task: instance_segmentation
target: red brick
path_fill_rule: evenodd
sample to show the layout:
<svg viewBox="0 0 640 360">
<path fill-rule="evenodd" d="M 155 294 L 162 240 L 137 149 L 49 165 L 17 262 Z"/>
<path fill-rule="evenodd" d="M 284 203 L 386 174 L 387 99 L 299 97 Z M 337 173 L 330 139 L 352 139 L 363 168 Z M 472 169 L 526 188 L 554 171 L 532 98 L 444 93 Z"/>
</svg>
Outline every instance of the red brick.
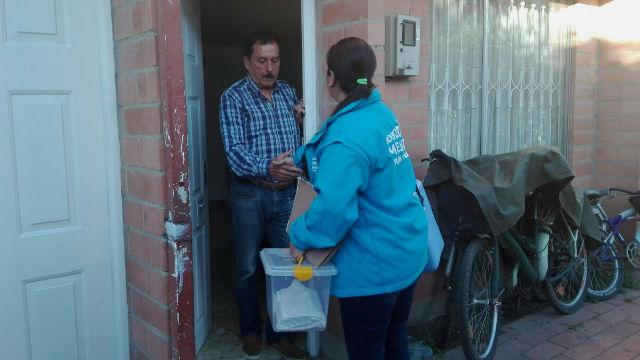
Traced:
<svg viewBox="0 0 640 360">
<path fill-rule="evenodd" d="M 631 41 L 627 42 L 609 41 L 601 38 L 600 45 L 600 51 L 604 53 L 605 52 L 627 51 L 631 51 L 640 52 L 640 41 Z"/>
<path fill-rule="evenodd" d="M 640 353 L 640 335 L 633 335 L 621 343 L 620 344 L 621 347 L 626 350 L 634 352 L 637 354 Z"/>
<path fill-rule="evenodd" d="M 118 40 L 137 34 L 156 29 L 156 12 L 153 0 L 146 0 L 129 5 L 127 4 L 115 9 L 114 19 L 115 31 L 115 38 Z"/>
<path fill-rule="evenodd" d="M 575 64 L 576 68 L 594 69 L 597 68 L 598 64 L 598 58 L 592 54 L 583 52 L 578 52 L 575 59 Z"/>
<path fill-rule="evenodd" d="M 406 145 L 406 147 L 413 162 L 414 161 L 419 161 L 422 159 L 427 157 L 427 151 L 426 142 L 417 142 L 413 143 L 413 142 Z"/>
<path fill-rule="evenodd" d="M 136 203 L 131 201 L 125 200 L 123 205 L 124 211 L 124 219 L 125 225 L 135 228 L 142 229 L 143 227 L 143 205 Z"/>
<path fill-rule="evenodd" d="M 160 106 L 153 106 L 153 107 L 129 109 L 124 111 L 124 120 L 126 133 L 134 135 L 161 135 L 161 127 Z"/>
<path fill-rule="evenodd" d="M 119 76 L 117 78 L 117 90 L 118 104 L 123 105 L 143 104 L 150 102 L 157 102 L 159 99 L 159 75 L 158 70 Z"/>
<path fill-rule="evenodd" d="M 608 148 L 598 147 L 596 151 L 597 151 L 597 157 L 598 161 L 615 161 L 617 158 L 617 151 L 613 148 Z"/>
<path fill-rule="evenodd" d="M 594 152 L 595 151 L 591 148 L 586 148 L 582 149 L 575 149 L 573 152 L 572 156 L 572 160 L 577 162 L 583 160 L 590 160 L 590 161 L 595 159 Z"/>
<path fill-rule="evenodd" d="M 619 162 L 613 163 L 604 162 L 600 162 L 597 166 L 597 174 L 614 174 L 621 177 L 640 177 L 640 173 L 639 172 L 640 168 L 637 162 L 625 162 L 623 163 Z"/>
<path fill-rule="evenodd" d="M 638 58 L 638 53 L 633 51 L 601 51 L 599 58 L 599 67 L 625 66 L 629 66 L 637 62 Z"/>
<path fill-rule="evenodd" d="M 146 330 L 144 325 L 137 319 L 133 317 L 129 317 L 130 333 L 131 342 L 136 346 L 142 349 L 146 349 L 147 345 L 146 336 Z"/>
<path fill-rule="evenodd" d="M 594 117 L 586 118 L 574 118 L 571 124 L 572 125 L 572 129 L 574 132 L 583 131 L 581 132 L 591 131 L 595 130 L 596 126 L 596 122 L 595 115 Z"/>
<path fill-rule="evenodd" d="M 160 338 L 153 333 L 149 331 L 147 336 L 148 348 L 148 352 L 154 360 L 171 360 L 170 349 L 170 344 L 166 341 Z"/>
<path fill-rule="evenodd" d="M 411 0 L 384 0 L 384 9 L 386 13 L 403 14 L 407 14 L 410 12 L 411 4 Z"/>
<path fill-rule="evenodd" d="M 169 304 L 168 291 L 168 280 L 166 274 L 154 271 L 147 271 L 147 291 L 149 296 L 161 303 L 165 304 Z"/>
<path fill-rule="evenodd" d="M 598 71 L 595 69 L 581 68 L 577 68 L 575 74 L 575 85 L 581 85 L 596 84 L 598 79 Z"/>
<path fill-rule="evenodd" d="M 352 1 L 344 0 L 336 1 L 323 4 L 321 9 L 322 25 L 325 26 L 363 19 L 369 17 L 369 2 L 365 0 L 354 0 Z"/>
<path fill-rule="evenodd" d="M 640 117 L 636 117 L 634 118 L 625 118 L 621 119 L 618 121 L 619 131 L 624 132 L 636 132 L 640 137 Z"/>
<path fill-rule="evenodd" d="M 597 130 L 600 132 L 616 132 L 618 129 L 618 122 L 616 118 L 599 118 L 598 121 L 597 126 Z"/>
<path fill-rule="evenodd" d="M 565 349 L 557 345 L 547 341 L 545 341 L 529 350 L 525 354 L 531 358 L 536 359 L 542 360 L 547 359 L 551 359 L 556 356 L 562 353 Z"/>
<path fill-rule="evenodd" d="M 411 100 L 415 100 L 426 101 L 428 98 L 428 84 L 423 81 L 411 81 L 409 87 L 410 96 Z"/>
<path fill-rule="evenodd" d="M 114 7 L 120 6 L 130 0 L 111 0 L 111 4 L 113 8 Z"/>
<path fill-rule="evenodd" d="M 616 154 L 616 160 L 621 161 L 635 161 L 637 162 L 640 158 L 640 154 L 637 148 L 635 147 L 627 147 L 629 148 L 621 147 L 617 147 Z"/>
<path fill-rule="evenodd" d="M 630 84 L 637 84 L 640 80 L 640 70 L 627 68 L 628 67 L 616 67 L 614 68 L 600 69 L 599 74 L 599 81 L 602 83 L 614 83 L 621 84 L 625 83 Z"/>
<path fill-rule="evenodd" d="M 594 134 L 591 132 L 577 132 L 573 134 L 573 144 L 576 145 L 590 145 L 594 144 Z"/>
<path fill-rule="evenodd" d="M 333 45 L 343 38 L 344 38 L 343 31 L 343 27 L 339 27 L 331 30 L 324 30 L 321 35 L 321 45 L 323 50 L 328 51 L 332 45 Z"/>
<path fill-rule="evenodd" d="M 130 296 L 129 300 L 130 304 L 130 311 L 132 311 L 139 316 L 139 317 L 165 335 L 169 335 L 169 312 L 168 308 L 162 307 L 147 298 L 141 293 L 133 289 L 130 292 Z"/>
<path fill-rule="evenodd" d="M 120 71 L 139 69 L 158 65 L 158 61 L 156 40 L 156 36 L 149 36 L 132 42 L 126 43 L 116 47 L 117 61 L 117 70 Z"/>
<path fill-rule="evenodd" d="M 573 167 L 573 173 L 574 171 L 575 176 L 582 176 L 593 175 L 594 173 L 593 165 L 590 161 L 589 163 L 585 163 L 575 164 Z"/>
<path fill-rule="evenodd" d="M 142 266 L 134 261 L 127 259 L 126 264 L 127 282 L 138 289 L 143 290 L 146 288 L 146 269 Z"/>
<path fill-rule="evenodd" d="M 124 138 L 121 140 L 123 151 L 123 159 L 126 164 L 130 166 L 141 167 L 157 170 L 163 170 L 163 145 L 160 140 L 154 140 L 130 138 Z"/>
<path fill-rule="evenodd" d="M 132 347 L 130 353 L 131 360 L 151 360 L 148 356 L 141 352 L 141 350 L 134 347 Z"/>
<path fill-rule="evenodd" d="M 408 137 L 410 141 L 417 141 L 426 142 L 427 138 L 427 131 L 425 126 L 412 126 L 407 128 L 408 132 Z"/>
<path fill-rule="evenodd" d="M 555 336 L 549 340 L 554 343 L 568 349 L 575 347 L 587 341 L 587 337 L 583 335 L 571 330 L 567 330 Z"/>
<path fill-rule="evenodd" d="M 383 22 L 376 22 L 364 21 L 362 22 L 348 24 L 344 25 L 343 30 L 343 37 L 358 37 L 363 39 L 373 46 L 378 45 L 385 46 L 385 28 Z"/>
<path fill-rule="evenodd" d="M 593 359 L 600 360 L 609 360 L 613 359 L 618 360 L 628 360 L 632 359 L 636 356 L 635 352 L 624 349 L 624 346 L 618 344 L 618 345 L 602 353 Z"/>
<path fill-rule="evenodd" d="M 157 236 L 162 236 L 164 233 L 164 225 L 165 217 L 163 208 L 156 208 L 151 206 L 140 204 L 130 200 L 125 200 L 124 206 L 125 212 L 125 223 L 130 227 L 145 231 Z"/>
<path fill-rule="evenodd" d="M 587 100 L 594 101 L 592 100 L 596 98 L 596 86 L 594 85 L 576 85 L 575 90 L 573 95 L 576 100 Z"/>
<path fill-rule="evenodd" d="M 610 333 L 601 333 L 590 338 L 590 341 L 594 343 L 602 346 L 606 348 L 608 348 L 612 347 L 623 340 L 624 338 L 621 336 L 616 334 Z"/>
<path fill-rule="evenodd" d="M 578 346 L 568 349 L 563 355 L 576 360 L 583 360 L 590 359 L 607 350 L 608 349 L 604 347 L 590 342 L 588 342 Z"/>
<path fill-rule="evenodd" d="M 598 100 L 636 100 L 640 99 L 640 84 L 611 83 L 607 83 L 601 82 L 598 88 Z"/>
<path fill-rule="evenodd" d="M 426 0 L 411 0 L 411 4 L 410 15 L 415 16 L 425 16 L 429 15 L 429 9 L 430 1 Z M 426 21 L 424 21 L 420 24 L 422 25 L 422 29 L 428 29 L 428 27 Z"/>
<path fill-rule="evenodd" d="M 607 145 L 612 146 L 640 146 L 640 138 L 637 134 L 631 133 L 602 132 L 598 134 L 598 144 L 603 146 Z"/>
<path fill-rule="evenodd" d="M 127 193 L 138 198 L 157 204 L 165 204 L 164 183 L 164 176 L 138 172 L 128 171 L 127 176 Z"/>
<path fill-rule="evenodd" d="M 593 177 L 591 176 L 583 176 L 574 178 L 572 183 L 574 187 L 579 188 L 592 188 L 593 186 Z"/>
<path fill-rule="evenodd" d="M 409 82 L 405 80 L 395 80 L 395 79 L 385 83 L 385 90 L 383 96 L 387 104 L 390 104 L 398 102 L 407 102 L 410 98 L 410 93 Z"/>
<path fill-rule="evenodd" d="M 595 115 L 598 109 L 598 103 L 593 99 L 591 100 L 576 100 L 574 104 L 574 116 L 577 118 L 587 118 L 591 117 Z"/>
<path fill-rule="evenodd" d="M 128 247 L 128 255 L 134 257 L 139 262 L 147 264 L 152 267 L 162 271 L 168 271 L 166 248 L 166 243 L 162 241 L 154 239 L 139 233 L 131 231 L 127 231 Z"/>
<path fill-rule="evenodd" d="M 592 38 L 587 41 L 579 44 L 578 45 L 578 52 L 584 52 L 591 53 L 595 55 L 598 50 L 599 40 L 600 39 L 594 38 Z"/>
<path fill-rule="evenodd" d="M 631 336 L 632 334 L 636 334 L 640 332 L 640 325 L 635 324 L 627 321 L 623 321 L 612 325 L 610 329 L 611 333 L 617 334 L 625 338 Z"/>
<path fill-rule="evenodd" d="M 428 110 L 426 104 L 410 105 L 405 104 L 396 106 L 397 105 L 390 104 L 399 122 L 402 126 L 421 125 L 425 126 L 428 114 Z"/>
</svg>

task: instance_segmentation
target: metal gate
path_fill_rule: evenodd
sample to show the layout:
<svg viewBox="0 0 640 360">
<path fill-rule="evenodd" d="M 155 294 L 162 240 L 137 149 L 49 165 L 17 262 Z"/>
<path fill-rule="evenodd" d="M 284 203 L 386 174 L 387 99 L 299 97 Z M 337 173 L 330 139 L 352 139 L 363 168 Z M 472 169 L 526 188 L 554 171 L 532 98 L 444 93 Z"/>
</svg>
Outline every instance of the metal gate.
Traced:
<svg viewBox="0 0 640 360">
<path fill-rule="evenodd" d="M 505 0 L 432 0 L 431 49 L 429 91 L 429 149 L 439 148 L 456 157 L 464 159 L 479 155 L 511 151 L 534 145 L 549 144 L 557 146 L 566 154 L 567 146 L 567 127 L 569 115 L 569 86 L 571 63 L 570 29 L 554 27 L 548 0 L 510 1 Z"/>
</svg>

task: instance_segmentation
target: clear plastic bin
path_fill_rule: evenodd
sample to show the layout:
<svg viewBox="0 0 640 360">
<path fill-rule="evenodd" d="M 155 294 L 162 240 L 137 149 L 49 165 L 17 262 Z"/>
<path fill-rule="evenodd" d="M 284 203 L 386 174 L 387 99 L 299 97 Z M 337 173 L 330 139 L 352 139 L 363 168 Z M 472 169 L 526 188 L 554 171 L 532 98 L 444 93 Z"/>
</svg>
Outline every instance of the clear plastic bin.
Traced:
<svg viewBox="0 0 640 360">
<path fill-rule="evenodd" d="M 314 269 L 312 278 L 307 281 L 299 281 L 293 277 L 294 261 L 288 249 L 280 249 L 266 248 L 261 251 L 260 255 L 266 275 L 267 290 L 266 288 L 267 308 L 274 330 L 278 332 L 318 331 L 325 330 L 328 310 L 331 281 L 331 277 L 337 274 L 337 270 L 330 262 Z M 305 261 L 304 265 L 310 265 Z"/>
</svg>

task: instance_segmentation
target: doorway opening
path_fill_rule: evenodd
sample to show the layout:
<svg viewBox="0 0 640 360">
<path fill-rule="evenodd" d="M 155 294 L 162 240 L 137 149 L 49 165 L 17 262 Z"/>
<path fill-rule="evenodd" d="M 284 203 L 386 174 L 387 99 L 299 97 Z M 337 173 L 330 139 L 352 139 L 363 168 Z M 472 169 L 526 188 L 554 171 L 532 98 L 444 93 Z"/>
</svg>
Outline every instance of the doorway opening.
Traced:
<svg viewBox="0 0 640 360">
<path fill-rule="evenodd" d="M 235 297 L 235 246 L 232 235 L 230 210 L 227 201 L 229 189 L 229 170 L 219 126 L 219 100 L 224 90 L 247 75 L 243 63 L 243 46 L 245 38 L 259 30 L 269 30 L 279 37 L 281 62 L 279 79 L 287 82 L 295 88 L 298 98 L 302 98 L 303 84 L 303 62 L 301 0 L 276 0 L 266 1 L 244 0 L 225 0 L 221 1 L 200 1 L 200 13 L 205 97 L 207 160 L 205 167 L 208 188 L 210 237 L 211 286 L 213 297 L 213 320 L 210 333 L 198 355 L 199 359 L 242 358 Z M 262 358 L 280 358 L 265 348 Z"/>
</svg>

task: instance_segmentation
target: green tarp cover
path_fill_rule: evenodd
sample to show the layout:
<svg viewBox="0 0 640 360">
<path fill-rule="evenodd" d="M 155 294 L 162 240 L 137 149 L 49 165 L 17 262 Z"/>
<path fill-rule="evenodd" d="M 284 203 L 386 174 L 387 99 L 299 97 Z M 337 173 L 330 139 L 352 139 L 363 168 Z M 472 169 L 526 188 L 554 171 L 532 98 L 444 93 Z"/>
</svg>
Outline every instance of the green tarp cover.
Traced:
<svg viewBox="0 0 640 360">
<path fill-rule="evenodd" d="M 431 153 L 432 158 L 424 183 L 425 187 L 431 188 L 444 184 L 454 184 L 463 187 L 473 195 L 493 235 L 498 236 L 515 225 L 525 212 L 525 198 L 535 190 L 543 196 L 541 203 L 551 207 L 559 202 L 564 211 L 580 228 L 583 234 L 594 240 L 600 241 L 600 232 L 596 219 L 583 191 L 573 188 L 570 183 L 574 176 L 569 164 L 556 147 L 549 146 L 527 148 L 519 151 L 494 155 L 484 155 L 464 161 L 459 161 L 438 150 Z M 439 200 L 438 207 L 457 206 Z"/>
</svg>

